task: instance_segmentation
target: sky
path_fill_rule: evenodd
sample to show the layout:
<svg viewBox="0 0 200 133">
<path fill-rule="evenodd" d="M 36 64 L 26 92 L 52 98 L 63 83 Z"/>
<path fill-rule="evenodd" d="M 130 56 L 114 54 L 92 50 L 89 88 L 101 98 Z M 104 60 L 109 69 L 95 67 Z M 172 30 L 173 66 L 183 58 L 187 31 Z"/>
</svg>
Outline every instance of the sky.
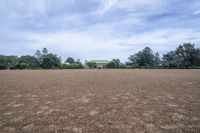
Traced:
<svg viewBox="0 0 200 133">
<path fill-rule="evenodd" d="M 174 49 L 179 45 L 188 42 L 194 43 L 196 47 L 200 47 L 200 0 L 0 0 L 0 54 L 9 55 L 17 55 L 19 56 L 28 54 L 33 55 L 36 50 L 46 47 L 48 51 L 59 55 L 64 61 L 68 56 L 83 60 L 104 59 L 110 60 L 114 58 L 118 58 L 126 62 L 129 56 L 148 46 L 154 50 L 152 51 L 162 54 Z"/>
</svg>

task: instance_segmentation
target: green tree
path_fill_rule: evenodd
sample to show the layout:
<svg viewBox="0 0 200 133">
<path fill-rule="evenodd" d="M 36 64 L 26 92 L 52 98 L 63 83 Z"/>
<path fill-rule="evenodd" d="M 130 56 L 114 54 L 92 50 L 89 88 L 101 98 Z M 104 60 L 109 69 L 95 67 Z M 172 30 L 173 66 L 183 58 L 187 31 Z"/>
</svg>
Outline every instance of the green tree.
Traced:
<svg viewBox="0 0 200 133">
<path fill-rule="evenodd" d="M 176 50 L 175 52 L 177 57 L 176 59 L 177 59 L 178 66 L 187 68 L 193 66 L 195 61 L 196 55 L 195 53 L 196 51 L 194 47 L 194 44 L 188 43 L 184 43 L 184 44 L 179 46 Z"/>
<path fill-rule="evenodd" d="M 198 48 L 197 48 L 195 53 L 195 57 L 196 57 L 194 62 L 194 66 L 200 66 L 200 49 Z"/>
<path fill-rule="evenodd" d="M 130 56 L 129 59 L 130 63 L 132 63 L 132 65 L 136 64 L 143 68 L 149 68 L 154 66 L 155 64 L 155 57 L 152 50 L 148 47 L 144 48 L 141 52 L 140 50 L 139 52 L 135 54 Z"/>
<path fill-rule="evenodd" d="M 6 69 L 6 66 L 4 64 L 0 64 L 0 70 L 5 69 Z"/>
<path fill-rule="evenodd" d="M 7 63 L 6 56 L 2 55 L 0 55 L 0 69 L 6 69 L 7 67 L 6 68 Z"/>
<path fill-rule="evenodd" d="M 66 64 L 62 64 L 61 67 L 63 69 L 83 69 L 84 67 L 80 60 L 81 59 L 77 59 L 77 61 L 76 61 L 72 63 L 73 62 L 70 63 L 66 61 Z M 72 59 L 73 59 L 73 58 L 72 57 Z"/>
<path fill-rule="evenodd" d="M 172 68 L 176 68 L 177 66 L 176 55 L 174 51 L 171 51 L 166 54 L 164 54 L 162 59 L 163 61 L 163 67 Z"/>
<path fill-rule="evenodd" d="M 83 64 L 82 64 L 80 59 L 76 59 L 78 60 L 75 62 L 77 70 L 78 69 L 83 69 L 84 68 Z"/>
<path fill-rule="evenodd" d="M 9 69 L 15 69 L 18 62 L 18 57 L 16 56 L 11 56 L 13 55 L 10 56 L 0 55 L 0 64 L 2 68 Z"/>
<path fill-rule="evenodd" d="M 105 67 L 106 68 L 114 68 L 112 69 L 123 67 L 123 64 L 121 63 L 119 59 L 113 59 L 113 60 L 106 64 Z"/>
<path fill-rule="evenodd" d="M 120 63 L 121 63 L 119 59 L 113 59 L 112 61 L 116 64 L 116 68 L 119 68 L 120 67 Z"/>
<path fill-rule="evenodd" d="M 179 45 L 177 49 L 175 51 L 171 51 L 166 54 L 163 55 L 163 66 L 166 67 L 173 68 L 171 67 L 178 68 L 190 68 L 194 67 L 199 66 L 199 59 L 200 53 L 198 49 L 195 49 L 194 44 L 188 43 L 184 43 L 183 45 Z"/>
<path fill-rule="evenodd" d="M 68 57 L 65 62 L 71 64 L 75 63 L 75 61 L 72 57 Z"/>
<path fill-rule="evenodd" d="M 42 53 L 43 51 L 43 55 L 49 54 L 48 53 L 48 52 L 47 48 L 43 48 Z"/>
<path fill-rule="evenodd" d="M 114 61 L 110 61 L 110 62 L 106 64 L 106 68 L 115 68 L 113 69 L 118 68 L 116 62 Z"/>
<path fill-rule="evenodd" d="M 40 59 L 42 55 L 40 51 L 40 50 L 37 50 L 35 54 L 35 57 L 39 59 L 39 57 Z"/>
<path fill-rule="evenodd" d="M 29 65 L 27 66 L 30 68 L 36 68 L 40 67 L 40 63 L 38 59 L 36 57 L 28 55 L 24 56 L 22 56 L 18 59 L 19 61 L 17 62 L 21 63 L 25 63 Z"/>
<path fill-rule="evenodd" d="M 17 68 L 21 69 L 25 69 L 29 68 L 29 65 L 26 63 L 18 63 L 17 66 Z"/>
<path fill-rule="evenodd" d="M 97 66 L 96 62 L 92 62 L 90 61 L 86 63 L 89 68 L 92 69 L 97 68 Z"/>
<path fill-rule="evenodd" d="M 41 50 L 37 50 L 35 54 L 35 56 L 37 59 L 39 64 L 38 67 L 41 67 L 42 61 L 44 59 L 42 59 L 44 55 L 39 51 Z"/>
<path fill-rule="evenodd" d="M 156 52 L 154 56 L 154 66 L 159 67 L 161 66 L 161 61 L 160 56 L 158 52 Z"/>
<path fill-rule="evenodd" d="M 56 57 L 58 56 L 51 53 L 50 53 L 46 55 L 43 55 L 42 60 L 42 65 L 41 63 L 42 68 L 47 69 L 51 69 L 60 68 L 61 63 L 61 59 L 58 57 Z"/>
</svg>

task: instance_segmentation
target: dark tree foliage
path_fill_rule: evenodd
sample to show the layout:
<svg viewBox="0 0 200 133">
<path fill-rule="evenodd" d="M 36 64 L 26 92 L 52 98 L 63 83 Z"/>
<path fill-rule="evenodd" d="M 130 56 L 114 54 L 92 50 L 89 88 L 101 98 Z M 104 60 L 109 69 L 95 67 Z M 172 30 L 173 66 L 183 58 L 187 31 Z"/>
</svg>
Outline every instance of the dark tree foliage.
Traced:
<svg viewBox="0 0 200 133">
<path fill-rule="evenodd" d="M 162 58 L 163 60 L 163 66 L 165 67 L 172 68 L 176 68 L 177 66 L 176 59 L 176 55 L 174 51 L 171 51 L 166 54 L 162 56 L 164 57 Z"/>
<path fill-rule="evenodd" d="M 91 69 L 97 68 L 97 66 L 96 62 L 92 62 L 90 61 L 85 64 Z"/>
<path fill-rule="evenodd" d="M 2 69 L 15 69 L 17 65 L 18 61 L 18 57 L 16 56 L 8 56 L 0 55 L 0 65 Z"/>
<path fill-rule="evenodd" d="M 7 65 L 6 56 L 2 55 L 0 55 L 0 56 L 0 69 L 6 69 L 6 63 Z"/>
<path fill-rule="evenodd" d="M 40 50 L 37 50 L 35 54 L 36 59 L 37 58 L 41 58 L 42 54 L 41 54 Z"/>
<path fill-rule="evenodd" d="M 195 66 L 200 66 L 200 49 L 198 47 L 196 50 L 196 57 L 195 62 Z"/>
<path fill-rule="evenodd" d="M 143 50 L 136 53 L 128 58 L 130 62 L 126 62 L 125 65 L 121 63 L 119 59 L 114 59 L 105 65 L 104 68 L 115 68 L 113 69 L 120 68 L 200 68 L 200 50 L 199 48 L 195 48 L 195 45 L 190 43 L 184 43 L 184 44 L 177 47 L 176 50 L 168 52 L 162 56 L 162 61 L 158 52 L 154 53 L 149 47 L 144 48 Z M 67 63 L 61 63 L 61 59 L 56 55 L 52 53 L 49 53 L 47 49 L 45 48 L 44 48 L 41 54 L 40 50 L 37 50 L 34 56 L 28 55 L 23 56 L 19 57 L 15 56 L 10 56 L 0 55 L 0 69 L 39 69 L 37 68 L 46 69 L 55 69 L 59 68 L 64 69 L 80 69 L 84 68 L 84 67 L 80 60 L 75 61 L 72 57 L 68 57 L 65 62 Z M 97 68 L 97 64 L 94 62 L 86 62 L 86 65 L 90 68 Z"/>
<path fill-rule="evenodd" d="M 112 61 L 108 62 L 110 63 L 107 63 L 105 68 L 115 68 L 113 69 L 118 68 L 116 62 Z"/>
<path fill-rule="evenodd" d="M 39 50 L 36 51 L 35 56 L 38 62 L 38 67 L 40 67 L 44 69 L 53 69 L 60 68 L 61 64 L 61 59 L 56 55 L 52 53 L 48 53 L 48 51 L 45 47 L 44 49 L 43 47 L 42 54 L 41 53 Z"/>
<path fill-rule="evenodd" d="M 189 43 L 185 43 L 182 45 L 178 46 L 178 47 L 175 51 L 171 51 L 166 54 L 163 55 L 163 67 L 170 68 L 195 68 L 200 66 L 199 62 L 200 60 L 200 53 L 198 48 L 197 50 L 194 46 L 194 44 Z"/>
<path fill-rule="evenodd" d="M 52 53 L 49 53 L 47 49 L 45 48 L 44 48 L 41 53 L 38 49 L 34 55 L 35 56 L 27 55 L 19 57 L 15 56 L 8 56 L 0 55 L 0 69 L 40 69 L 38 68 L 45 69 L 56 69 L 60 68 L 65 69 L 83 69 L 84 67 L 79 58 L 76 62 L 72 57 L 71 57 L 66 60 L 70 63 L 72 64 L 63 64 L 61 63 L 61 59 L 56 55 Z"/>
<path fill-rule="evenodd" d="M 83 69 L 84 68 L 83 64 L 82 64 L 80 59 L 77 59 L 77 61 L 75 63 L 77 67 L 77 69 Z"/>
<path fill-rule="evenodd" d="M 48 52 L 47 48 L 43 48 L 42 53 L 43 51 L 43 55 L 49 54 L 48 53 Z"/>
<path fill-rule="evenodd" d="M 160 56 L 158 52 L 156 52 L 154 56 L 154 66 L 159 67 L 161 66 L 161 61 Z"/>
<path fill-rule="evenodd" d="M 79 58 L 78 60 L 72 63 L 68 64 L 63 64 L 61 65 L 61 69 L 83 69 L 84 67 Z M 67 63 L 69 63 L 68 61 Z"/>
<path fill-rule="evenodd" d="M 49 54 L 43 55 L 42 58 L 42 62 L 41 67 L 45 69 L 51 69 L 60 68 L 61 61 L 60 58 L 57 57 L 57 55 L 50 53 Z"/>
<path fill-rule="evenodd" d="M 134 66 L 139 66 L 141 68 L 151 68 L 156 66 L 159 65 L 160 60 L 159 55 L 158 53 L 154 54 L 152 50 L 148 47 L 144 48 L 141 52 L 140 50 L 139 52 L 135 54 L 130 56 L 129 59 L 130 63 Z"/>
<path fill-rule="evenodd" d="M 125 65 L 122 63 L 121 63 L 119 59 L 114 59 L 108 63 L 103 67 L 106 68 L 110 68 L 114 69 L 121 68 L 125 68 Z"/>
<path fill-rule="evenodd" d="M 17 66 L 17 68 L 22 69 L 26 69 L 30 67 L 27 63 L 18 63 Z"/>
<path fill-rule="evenodd" d="M 121 63 L 119 59 L 113 59 L 112 61 L 116 64 L 116 68 L 119 68 L 120 67 L 120 63 Z"/>
<path fill-rule="evenodd" d="M 18 59 L 18 63 L 26 63 L 28 66 L 28 68 L 38 68 L 40 66 L 40 62 L 39 61 L 36 57 L 28 55 L 24 56 L 22 56 Z"/>
<path fill-rule="evenodd" d="M 65 62 L 71 64 L 75 63 L 75 61 L 72 57 L 68 57 Z"/>
</svg>

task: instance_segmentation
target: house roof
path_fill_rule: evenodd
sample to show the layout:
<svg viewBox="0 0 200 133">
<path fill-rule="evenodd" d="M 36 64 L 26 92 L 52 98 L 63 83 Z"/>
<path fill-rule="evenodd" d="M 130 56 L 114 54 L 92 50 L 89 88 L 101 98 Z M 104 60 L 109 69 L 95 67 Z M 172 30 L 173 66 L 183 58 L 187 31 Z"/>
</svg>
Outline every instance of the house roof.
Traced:
<svg viewBox="0 0 200 133">
<path fill-rule="evenodd" d="M 96 62 L 98 64 L 106 64 L 110 62 L 107 60 L 91 60 L 91 62 Z"/>
</svg>

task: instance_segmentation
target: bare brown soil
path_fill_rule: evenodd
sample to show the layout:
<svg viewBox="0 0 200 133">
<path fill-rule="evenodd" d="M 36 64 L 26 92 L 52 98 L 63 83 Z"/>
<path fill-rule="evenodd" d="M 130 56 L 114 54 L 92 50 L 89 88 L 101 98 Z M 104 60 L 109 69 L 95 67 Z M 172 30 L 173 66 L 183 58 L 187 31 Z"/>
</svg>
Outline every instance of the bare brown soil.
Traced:
<svg viewBox="0 0 200 133">
<path fill-rule="evenodd" d="M 107 133 L 154 133 L 158 132 L 162 133 L 175 132 L 200 132 L 200 70 L 31 70 L 25 71 L 0 71 L 0 133 L 6 133 L 8 132 L 13 133 L 17 132 L 22 133 L 59 133 L 63 132 L 76 133 L 100 132 Z"/>
</svg>

